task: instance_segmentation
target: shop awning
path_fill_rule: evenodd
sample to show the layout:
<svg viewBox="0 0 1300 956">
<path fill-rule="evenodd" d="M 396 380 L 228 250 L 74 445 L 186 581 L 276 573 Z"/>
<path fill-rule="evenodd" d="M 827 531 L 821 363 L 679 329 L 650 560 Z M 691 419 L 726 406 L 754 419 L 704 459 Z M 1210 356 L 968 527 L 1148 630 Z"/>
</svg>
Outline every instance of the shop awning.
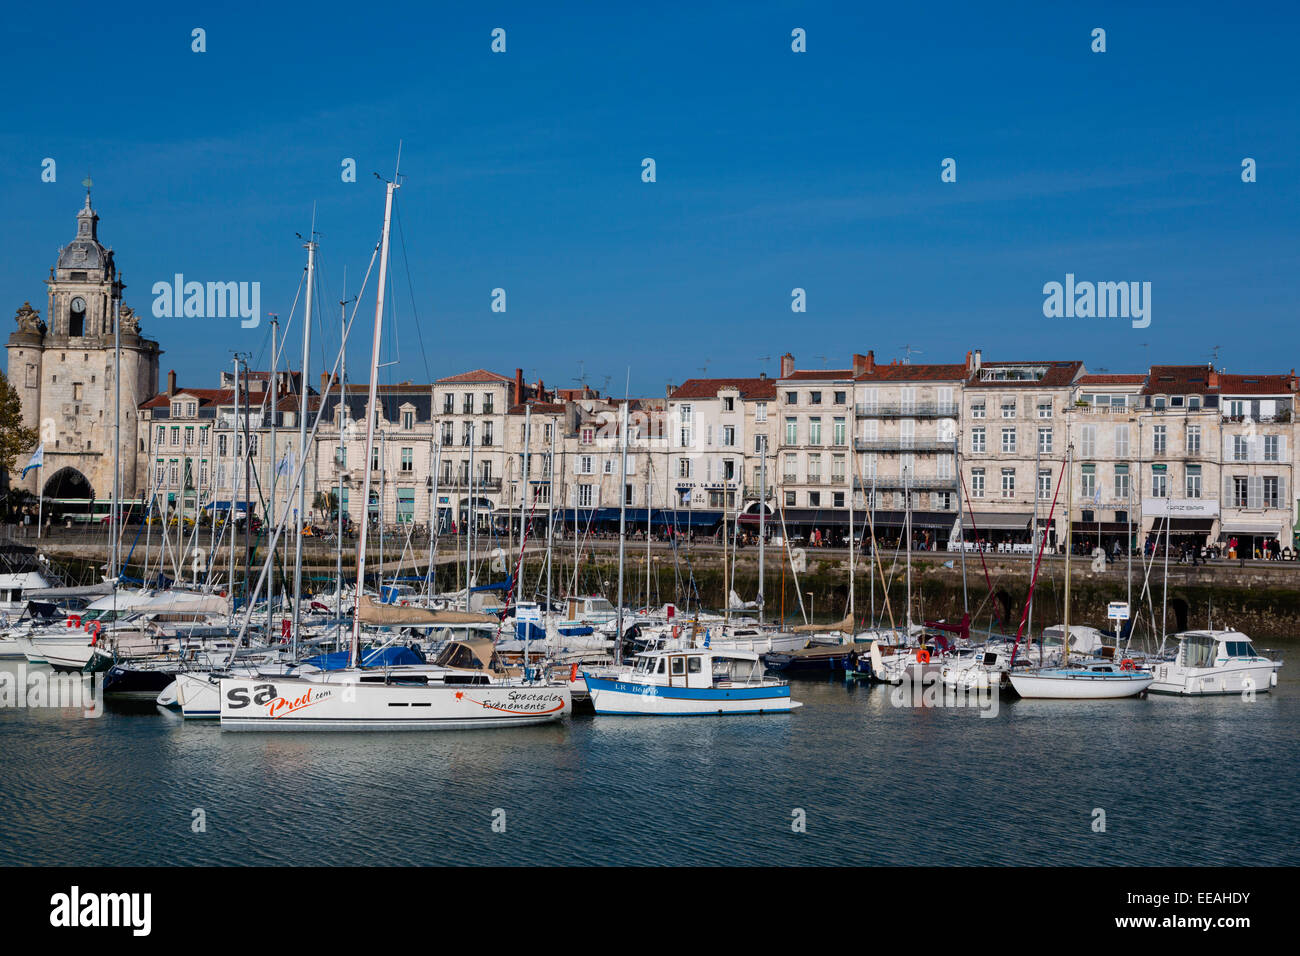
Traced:
<svg viewBox="0 0 1300 956">
<path fill-rule="evenodd" d="M 1136 525 L 1131 526 L 1125 522 L 1087 522 L 1077 521 L 1072 523 L 1072 534 L 1095 534 L 1099 532 L 1103 534 L 1127 534 L 1131 530 L 1136 533 L 1140 528 Z"/>
<path fill-rule="evenodd" d="M 1283 528 L 1279 522 L 1257 522 L 1228 519 L 1222 521 L 1221 533 L 1228 535 L 1263 535 L 1278 536 Z"/>
<path fill-rule="evenodd" d="M 1215 518 L 1175 518 L 1170 519 L 1170 532 L 1175 532 L 1207 534 L 1211 533 Z M 1158 517 L 1153 521 L 1152 530 L 1164 532 L 1166 519 Z"/>
<path fill-rule="evenodd" d="M 1033 516 L 1032 512 L 1020 513 L 984 513 L 974 512 L 972 517 L 970 513 L 963 513 L 963 524 L 981 532 L 988 530 L 1028 530 Z"/>
<path fill-rule="evenodd" d="M 690 527 L 711 526 L 721 522 L 723 515 L 722 511 L 657 509 L 650 509 L 650 525 L 684 529 Z M 580 526 L 591 523 L 620 522 L 620 507 L 590 509 L 576 508 L 576 519 Z M 626 520 L 629 525 L 645 525 L 648 509 L 628 507 L 626 511 Z M 572 524 L 575 519 L 575 509 L 567 508 L 554 511 L 555 520 Z M 546 513 L 539 510 L 533 517 L 545 517 Z M 756 525 L 759 517 L 754 514 L 753 520 Z M 769 526 L 774 519 L 769 515 Z"/>
</svg>

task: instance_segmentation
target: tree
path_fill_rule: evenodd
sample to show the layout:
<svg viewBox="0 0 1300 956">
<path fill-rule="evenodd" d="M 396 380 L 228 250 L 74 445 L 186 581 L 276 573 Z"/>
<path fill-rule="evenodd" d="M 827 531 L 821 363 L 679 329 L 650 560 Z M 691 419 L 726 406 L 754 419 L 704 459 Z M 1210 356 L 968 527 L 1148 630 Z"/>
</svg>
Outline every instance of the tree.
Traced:
<svg viewBox="0 0 1300 956">
<path fill-rule="evenodd" d="M 313 502 L 313 510 L 319 513 L 326 518 L 336 510 L 337 506 L 337 493 L 333 491 L 327 492 L 318 492 L 314 495 Z"/>
<path fill-rule="evenodd" d="M 12 472 L 17 465 L 20 455 L 29 454 L 34 450 L 39 438 L 39 429 L 23 427 L 21 399 L 3 372 L 0 372 L 0 471 L 7 473 Z"/>
</svg>

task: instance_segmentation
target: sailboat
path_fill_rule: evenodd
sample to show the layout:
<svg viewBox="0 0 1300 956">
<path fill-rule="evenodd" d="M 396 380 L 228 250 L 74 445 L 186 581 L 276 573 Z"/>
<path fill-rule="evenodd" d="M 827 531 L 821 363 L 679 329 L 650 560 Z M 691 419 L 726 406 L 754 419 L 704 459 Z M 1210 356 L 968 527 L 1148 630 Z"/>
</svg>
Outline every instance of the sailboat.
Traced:
<svg viewBox="0 0 1300 956">
<path fill-rule="evenodd" d="M 1152 673 L 1136 669 L 1131 661 L 1126 660 L 1116 664 L 1111 660 L 1101 659 L 1070 665 L 1070 613 L 1072 498 L 1072 460 L 1073 444 L 1067 448 L 1066 470 L 1067 492 L 1066 517 L 1066 553 L 1064 582 L 1064 614 L 1062 658 L 1059 666 L 1038 668 L 1009 674 L 1010 683 L 1022 698 L 1063 699 L 1107 699 L 1133 697 L 1145 692 L 1154 680 Z"/>
<path fill-rule="evenodd" d="M 366 667 L 361 655 L 362 614 L 368 602 L 358 599 L 354 611 L 346 667 L 296 676 L 232 676 L 219 679 L 221 729 L 236 731 L 475 729 L 548 723 L 561 719 L 572 711 L 572 696 L 568 685 L 523 676 L 489 684 L 488 679 L 448 682 L 443 674 L 417 667 Z M 373 335 L 367 415 L 367 443 L 363 461 L 370 461 L 375 444 L 378 375 L 393 199 L 398 184 L 396 178 L 387 184 Z M 364 595 L 368 521 L 359 522 L 356 595 Z M 266 566 L 249 605 L 245 630 L 266 575 Z M 360 501 L 369 502 L 371 472 L 366 469 Z M 304 480 L 306 456 L 297 465 L 296 483 Z M 283 524 L 283 518 L 267 549 L 272 555 Z"/>
</svg>

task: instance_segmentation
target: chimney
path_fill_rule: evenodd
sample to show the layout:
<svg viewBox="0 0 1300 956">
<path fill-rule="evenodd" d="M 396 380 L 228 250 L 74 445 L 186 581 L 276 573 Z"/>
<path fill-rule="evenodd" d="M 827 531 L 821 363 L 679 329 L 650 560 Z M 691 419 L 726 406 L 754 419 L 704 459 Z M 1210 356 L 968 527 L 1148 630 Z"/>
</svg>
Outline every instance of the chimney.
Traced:
<svg viewBox="0 0 1300 956">
<path fill-rule="evenodd" d="M 979 372 L 982 366 L 982 349 L 975 349 L 973 353 L 973 365 L 972 372 L 977 373 Z"/>
<path fill-rule="evenodd" d="M 320 389 L 322 396 L 326 393 L 328 386 L 330 376 L 329 373 L 321 372 L 321 384 Z"/>
<path fill-rule="evenodd" d="M 177 390 L 176 377 L 175 369 L 173 369 L 168 371 L 167 380 L 167 392 L 168 396 L 174 396 Z"/>
<path fill-rule="evenodd" d="M 780 358 L 780 374 L 783 379 L 792 374 L 795 369 L 795 363 L 794 356 L 788 352 Z"/>
<path fill-rule="evenodd" d="M 514 381 L 515 397 L 514 399 L 515 403 L 525 403 L 527 399 L 524 389 L 523 378 L 523 372 L 521 368 L 516 368 Z"/>
<path fill-rule="evenodd" d="M 1209 388 L 1216 389 L 1219 387 L 1219 371 L 1211 370 L 1208 375 L 1208 380 Z"/>
<path fill-rule="evenodd" d="M 675 386 L 669 382 L 666 386 L 666 398 L 671 398 L 675 390 Z"/>
<path fill-rule="evenodd" d="M 852 373 L 855 378 L 865 373 L 866 357 L 855 352 L 852 356 Z"/>
</svg>

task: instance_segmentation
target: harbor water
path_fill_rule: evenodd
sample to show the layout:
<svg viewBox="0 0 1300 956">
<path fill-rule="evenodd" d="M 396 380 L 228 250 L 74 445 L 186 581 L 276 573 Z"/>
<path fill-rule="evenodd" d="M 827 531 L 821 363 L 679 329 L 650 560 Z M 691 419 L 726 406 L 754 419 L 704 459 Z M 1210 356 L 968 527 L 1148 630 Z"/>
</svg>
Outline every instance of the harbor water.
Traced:
<svg viewBox="0 0 1300 956">
<path fill-rule="evenodd" d="M 801 710 L 782 716 L 671 719 L 577 716 L 560 725 L 499 731 L 389 734 L 233 734 L 156 709 L 116 709 L 91 720 L 70 709 L 4 707 L 0 712 L 0 865 L 164 865 L 551 864 L 710 865 L 877 864 L 1294 865 L 1300 862 L 1300 831 L 1291 802 L 1300 780 L 1300 671 L 1284 665 L 1278 687 L 1247 702 L 1238 697 L 1068 701 L 1000 699 L 994 716 L 976 707 L 924 706 L 890 688 L 827 679 L 794 681 Z M 19 662 L 3 661 L 0 668 L 17 677 Z"/>
</svg>

